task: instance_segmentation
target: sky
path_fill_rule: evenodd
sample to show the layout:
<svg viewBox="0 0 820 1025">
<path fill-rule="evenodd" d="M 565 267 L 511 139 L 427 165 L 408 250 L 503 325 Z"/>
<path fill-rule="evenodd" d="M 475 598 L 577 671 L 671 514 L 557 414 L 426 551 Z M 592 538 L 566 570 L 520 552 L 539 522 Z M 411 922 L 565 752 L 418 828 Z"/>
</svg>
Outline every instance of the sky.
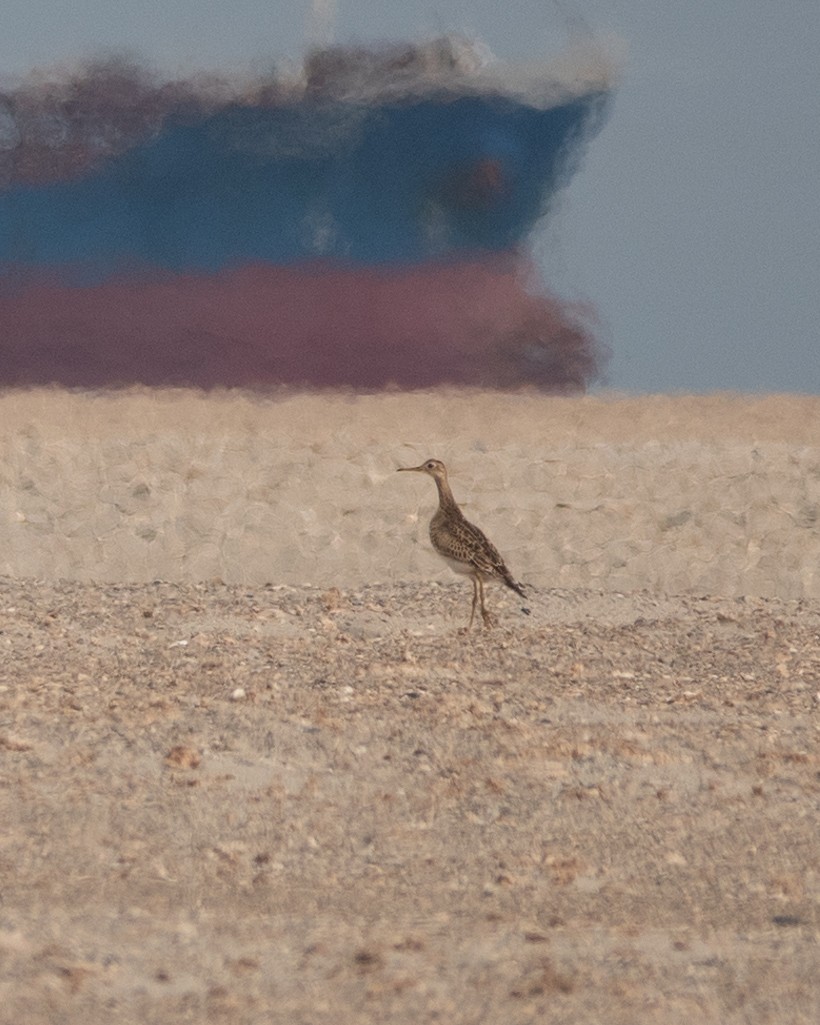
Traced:
<svg viewBox="0 0 820 1025">
<path fill-rule="evenodd" d="M 555 54 L 584 26 L 603 38 L 616 37 L 625 44 L 626 55 L 611 117 L 588 151 L 583 165 L 532 242 L 549 285 L 564 298 L 585 300 L 596 306 L 612 354 L 605 387 L 627 393 L 739 391 L 820 393 L 820 4 L 813 0 L 753 3 L 748 0 L 507 0 L 338 0 L 335 37 L 338 41 L 420 37 L 444 31 L 467 31 L 479 36 L 501 60 L 531 60 Z M 310 4 L 281 0 L 164 0 L 131 0 L 126 6 L 105 0 L 5 0 L 0 15 L 0 82 L 34 68 L 70 62 L 110 50 L 131 51 L 165 72 L 256 69 L 282 57 L 299 58 L 306 41 Z"/>
</svg>

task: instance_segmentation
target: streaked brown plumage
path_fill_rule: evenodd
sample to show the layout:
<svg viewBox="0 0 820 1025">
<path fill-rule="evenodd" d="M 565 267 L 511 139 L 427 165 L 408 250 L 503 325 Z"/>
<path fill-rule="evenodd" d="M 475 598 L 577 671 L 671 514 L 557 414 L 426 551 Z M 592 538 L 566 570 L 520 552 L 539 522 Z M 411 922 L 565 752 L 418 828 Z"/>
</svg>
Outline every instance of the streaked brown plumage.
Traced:
<svg viewBox="0 0 820 1025">
<path fill-rule="evenodd" d="M 446 466 L 439 460 L 430 458 L 417 467 L 399 468 L 401 472 L 417 472 L 426 473 L 434 479 L 438 490 L 439 506 L 430 523 L 429 532 L 431 542 L 435 550 L 445 559 L 454 571 L 471 576 L 473 583 L 473 598 L 469 628 L 473 624 L 477 602 L 480 603 L 481 616 L 486 627 L 492 625 L 492 618 L 485 607 L 483 583 L 485 579 L 497 578 L 521 597 L 526 597 L 523 586 L 514 580 L 501 555 L 480 529 L 465 518 L 454 498 L 448 482 Z"/>
</svg>

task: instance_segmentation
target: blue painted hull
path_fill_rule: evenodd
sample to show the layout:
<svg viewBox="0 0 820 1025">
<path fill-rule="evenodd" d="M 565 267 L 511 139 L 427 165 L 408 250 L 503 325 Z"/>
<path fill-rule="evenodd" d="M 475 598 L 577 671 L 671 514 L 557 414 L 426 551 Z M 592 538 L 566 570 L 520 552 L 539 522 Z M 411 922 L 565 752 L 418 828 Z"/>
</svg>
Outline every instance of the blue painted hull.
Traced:
<svg viewBox="0 0 820 1025">
<path fill-rule="evenodd" d="M 216 270 L 256 260 L 285 265 L 315 257 L 369 265 L 423 262 L 507 250 L 522 242 L 573 168 L 574 144 L 594 121 L 604 97 L 589 96 L 543 111 L 496 97 L 471 97 L 371 107 L 341 104 L 266 109 L 231 107 L 193 124 L 167 124 L 157 139 L 143 144 L 75 180 L 13 185 L 0 192 L 0 262 L 75 269 L 98 278 L 138 264 L 174 270 Z"/>
<path fill-rule="evenodd" d="M 253 385 L 254 375 L 242 354 L 252 352 L 260 383 L 295 382 L 377 387 L 395 381 L 412 388 L 416 363 L 407 347 L 426 323 L 428 362 L 442 380 L 490 383 L 493 379 L 580 388 L 597 373 L 591 340 L 552 298 L 536 301 L 525 239 L 574 170 L 584 141 L 600 126 L 608 95 L 607 86 L 557 90 L 549 103 L 515 90 L 475 85 L 467 75 L 445 81 L 439 76 L 373 90 L 320 88 L 215 102 L 188 92 L 171 97 L 115 70 L 71 84 L 65 96 L 50 101 L 35 93 L 0 98 L 0 383 L 180 383 Z M 514 348 L 521 366 L 512 374 L 502 370 L 504 345 Z M 581 352 L 556 370 L 549 347 Z M 484 365 L 469 365 L 469 352 L 483 353 Z M 174 353 L 191 353 L 183 368 Z"/>
</svg>

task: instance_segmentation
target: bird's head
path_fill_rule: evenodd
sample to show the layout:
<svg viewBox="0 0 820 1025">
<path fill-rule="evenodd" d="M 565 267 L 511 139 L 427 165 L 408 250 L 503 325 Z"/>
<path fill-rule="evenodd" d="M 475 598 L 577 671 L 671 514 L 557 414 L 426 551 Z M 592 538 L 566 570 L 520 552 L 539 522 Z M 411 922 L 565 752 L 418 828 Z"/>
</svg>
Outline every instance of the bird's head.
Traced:
<svg viewBox="0 0 820 1025">
<path fill-rule="evenodd" d="M 416 472 L 425 473 L 437 480 L 446 480 L 447 476 L 447 472 L 444 463 L 437 459 L 430 459 L 427 460 L 419 466 L 399 468 L 399 472 Z"/>
</svg>

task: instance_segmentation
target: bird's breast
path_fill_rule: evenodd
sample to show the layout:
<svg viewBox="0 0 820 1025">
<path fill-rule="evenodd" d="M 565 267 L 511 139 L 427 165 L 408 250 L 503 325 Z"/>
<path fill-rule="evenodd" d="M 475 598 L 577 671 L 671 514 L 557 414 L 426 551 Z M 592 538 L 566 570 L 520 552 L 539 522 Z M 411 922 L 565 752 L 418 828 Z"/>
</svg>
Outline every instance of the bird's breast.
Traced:
<svg viewBox="0 0 820 1025">
<path fill-rule="evenodd" d="M 472 564 L 464 562 L 449 556 L 441 554 L 444 560 L 454 572 L 460 575 L 474 575 L 476 571 L 474 566 Z"/>
</svg>

